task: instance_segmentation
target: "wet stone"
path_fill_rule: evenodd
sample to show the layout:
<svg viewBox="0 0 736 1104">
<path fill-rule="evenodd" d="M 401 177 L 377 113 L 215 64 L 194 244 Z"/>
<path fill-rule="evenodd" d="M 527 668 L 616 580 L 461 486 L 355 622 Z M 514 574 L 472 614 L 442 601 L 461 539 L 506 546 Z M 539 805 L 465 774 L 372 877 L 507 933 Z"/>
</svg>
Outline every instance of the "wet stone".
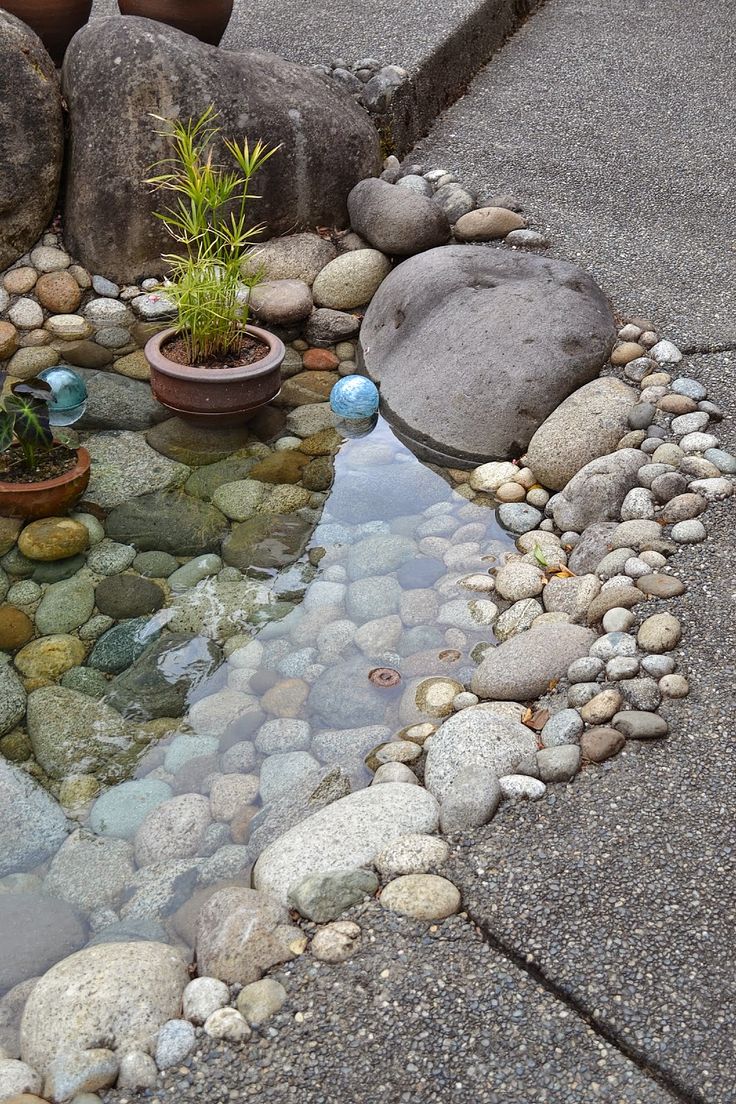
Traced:
<svg viewBox="0 0 736 1104">
<path fill-rule="evenodd" d="M 222 553 L 225 563 L 236 567 L 243 572 L 260 569 L 267 570 L 284 567 L 298 559 L 305 548 L 313 527 L 308 520 L 298 515 L 261 514 L 233 527 L 223 542 Z"/>
<path fill-rule="evenodd" d="M 140 552 L 135 558 L 132 565 L 141 575 L 152 578 L 168 578 L 179 566 L 178 561 L 170 553 L 159 551 Z"/>
<path fill-rule="evenodd" d="M 153 492 L 128 501 L 113 509 L 107 520 L 108 535 L 113 539 L 133 546 L 140 551 L 158 550 L 181 556 L 194 555 L 219 549 L 220 542 L 228 527 L 224 515 L 214 507 L 183 493 Z"/>
<path fill-rule="evenodd" d="M 164 601 L 164 593 L 157 584 L 140 576 L 131 574 L 110 576 L 98 584 L 95 593 L 96 604 L 100 612 L 117 620 L 140 617 L 154 612 L 162 606 Z"/>
<path fill-rule="evenodd" d="M 161 717 L 181 716 L 189 699 L 195 695 L 199 685 L 209 680 L 221 663 L 222 655 L 220 648 L 211 641 L 185 633 L 167 633 L 148 647 L 130 668 L 118 676 L 110 685 L 107 699 L 112 706 L 126 716 L 139 720 Z"/>
<path fill-rule="evenodd" d="M 160 630 L 150 625 L 148 616 L 128 620 L 112 627 L 99 637 L 88 659 L 89 666 L 99 671 L 114 674 L 121 672 L 133 664 L 158 635 Z"/>
</svg>

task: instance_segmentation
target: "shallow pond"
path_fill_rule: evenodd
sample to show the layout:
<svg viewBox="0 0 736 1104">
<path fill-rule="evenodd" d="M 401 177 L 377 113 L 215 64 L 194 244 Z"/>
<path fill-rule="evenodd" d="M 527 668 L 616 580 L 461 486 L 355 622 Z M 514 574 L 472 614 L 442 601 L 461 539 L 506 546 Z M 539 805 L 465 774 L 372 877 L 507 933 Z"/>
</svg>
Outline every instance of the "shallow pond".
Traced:
<svg viewBox="0 0 736 1104">
<path fill-rule="evenodd" d="M 192 946 L 195 911 L 214 885 L 247 881 L 258 852 L 302 816 L 369 782 L 381 763 L 400 761 L 421 773 L 423 741 L 447 714 L 488 641 L 497 610 L 491 599 L 488 573 L 514 544 L 499 526 L 491 501 L 479 506 L 454 489 L 449 477 L 420 463 L 381 418 L 366 435 L 343 438 L 323 460 L 334 476 L 327 496 L 312 492 L 309 506 L 234 522 L 221 551 L 183 560 L 163 585 L 166 605 L 151 614 L 121 620 L 98 639 L 74 676 L 88 697 L 54 684 L 30 694 L 27 726 L 45 786 L 63 801 L 72 834 L 46 862 L 4 863 L 8 923 L 40 906 L 65 940 L 64 954 L 91 940 L 159 938 Z M 48 963 L 34 946 L 0 978 L 0 992 L 55 962 L 61 948 L 48 947 Z M 140 575 L 147 553 L 114 579 Z"/>
</svg>

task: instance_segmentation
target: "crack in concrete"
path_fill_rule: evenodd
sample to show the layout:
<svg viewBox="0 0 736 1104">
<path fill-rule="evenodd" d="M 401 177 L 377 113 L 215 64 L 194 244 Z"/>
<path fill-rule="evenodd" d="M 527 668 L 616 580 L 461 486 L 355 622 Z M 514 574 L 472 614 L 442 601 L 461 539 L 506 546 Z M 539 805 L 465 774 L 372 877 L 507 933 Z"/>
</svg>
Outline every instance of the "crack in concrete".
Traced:
<svg viewBox="0 0 736 1104">
<path fill-rule="evenodd" d="M 645 1076 L 671 1095 L 672 1099 L 680 1104 L 710 1104 L 707 1099 L 684 1084 L 660 1067 L 652 1063 L 642 1051 L 625 1040 L 613 1026 L 590 1013 L 572 994 L 550 978 L 536 962 L 526 957 L 492 932 L 487 923 L 475 915 L 471 909 L 463 902 L 463 910 L 487 944 L 506 959 L 510 965 L 522 971 L 533 981 L 570 1009 L 572 1013 L 585 1023 L 596 1036 L 615 1049 Z"/>
</svg>

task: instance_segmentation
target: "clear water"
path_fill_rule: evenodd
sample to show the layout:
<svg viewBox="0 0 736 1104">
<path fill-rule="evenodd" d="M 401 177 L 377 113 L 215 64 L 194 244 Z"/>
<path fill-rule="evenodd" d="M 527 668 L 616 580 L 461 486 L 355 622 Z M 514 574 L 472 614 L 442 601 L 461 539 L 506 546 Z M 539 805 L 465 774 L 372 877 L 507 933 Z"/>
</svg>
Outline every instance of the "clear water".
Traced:
<svg viewBox="0 0 736 1104">
<path fill-rule="evenodd" d="M 425 680 L 437 676 L 466 683 L 474 667 L 473 648 L 493 640 L 487 603 L 493 596 L 462 585 L 470 574 L 486 575 L 513 545 L 488 504 L 476 505 L 455 491 L 449 478 L 419 462 L 380 418 L 368 435 L 345 439 L 334 459 L 334 481 L 321 509 L 286 515 L 284 540 L 270 534 L 251 548 L 250 557 L 174 597 L 178 620 L 165 608 L 149 621 L 145 631 L 161 645 L 157 674 L 163 683 L 187 686 L 184 715 L 172 723 L 164 705 L 127 701 L 127 716 L 148 722 L 147 737 L 96 798 L 71 811 L 86 845 L 67 861 L 57 856 L 32 871 L 0 879 L 0 888 L 59 896 L 79 910 L 86 939 L 163 938 L 191 949 L 193 905 L 222 882 L 248 883 L 257 851 L 289 823 L 292 801 L 299 810 L 321 784 L 334 796 L 370 783 L 365 757 L 411 724 L 438 724 L 449 710 L 452 687 L 442 686 L 440 708 L 424 697 Z M 201 678 L 203 641 L 165 648 L 189 603 L 206 609 L 205 634 L 226 657 L 212 674 Z M 159 802 L 196 794 L 190 828 L 157 826 L 142 843 L 134 828 Z M 222 581 L 244 587 L 251 600 L 247 608 L 224 607 Z M 389 668 L 388 685 L 376 685 L 374 671 Z M 417 741 L 429 730 L 413 730 Z"/>
</svg>

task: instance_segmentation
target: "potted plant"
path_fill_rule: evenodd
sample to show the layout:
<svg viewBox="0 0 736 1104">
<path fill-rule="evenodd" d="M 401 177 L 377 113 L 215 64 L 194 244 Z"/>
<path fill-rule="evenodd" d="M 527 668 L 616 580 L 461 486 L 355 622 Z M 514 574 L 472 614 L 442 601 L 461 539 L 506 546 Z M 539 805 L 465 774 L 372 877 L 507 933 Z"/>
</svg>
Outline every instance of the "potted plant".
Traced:
<svg viewBox="0 0 736 1104">
<path fill-rule="evenodd" d="M 173 142 L 173 156 L 159 163 L 160 172 L 146 182 L 175 197 L 173 206 L 157 213 L 182 251 L 163 257 L 170 269 L 170 279 L 161 289 L 176 310 L 176 324 L 151 338 L 144 349 L 151 368 L 151 385 L 155 397 L 177 415 L 202 422 L 235 421 L 247 415 L 276 396 L 280 388 L 280 369 L 285 353 L 282 341 L 270 332 L 248 324 L 250 290 L 264 279 L 262 272 L 244 264 L 250 254 L 250 242 L 261 234 L 262 226 L 249 226 L 247 218 L 251 178 L 277 150 L 266 148 L 260 140 L 252 148 L 247 141 L 223 140 L 235 167 L 229 170 L 214 163 L 213 142 L 221 135 L 212 106 L 197 121 L 160 120 L 167 125 L 163 133 Z"/>
<path fill-rule="evenodd" d="M 85 448 L 71 449 L 55 439 L 50 425 L 48 404 L 52 396 L 52 387 L 42 379 L 34 378 L 16 383 L 4 397 L 0 411 L 0 515 L 27 518 L 38 518 L 63 514 L 81 497 L 88 484 L 90 476 L 90 456 Z"/>
<path fill-rule="evenodd" d="M 232 12 L 233 0 L 119 0 L 118 4 L 120 11 L 123 15 L 141 16 L 169 24 L 214 46 L 218 45 L 228 25 Z"/>
<path fill-rule="evenodd" d="M 56 66 L 61 66 L 68 43 L 79 28 L 88 21 L 92 6 L 92 0 L 4 0 L 0 7 L 19 18 L 37 33 Z"/>
</svg>

